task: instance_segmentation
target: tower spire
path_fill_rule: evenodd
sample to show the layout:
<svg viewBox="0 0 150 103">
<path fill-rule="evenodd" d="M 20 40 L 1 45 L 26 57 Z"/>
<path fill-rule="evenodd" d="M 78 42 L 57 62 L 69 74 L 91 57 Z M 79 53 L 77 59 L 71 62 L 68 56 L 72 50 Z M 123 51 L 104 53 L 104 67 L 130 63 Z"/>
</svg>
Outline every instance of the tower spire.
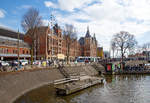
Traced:
<svg viewBox="0 0 150 103">
<path fill-rule="evenodd" d="M 96 37 L 94 32 L 93 38 L 96 40 Z"/>
<path fill-rule="evenodd" d="M 87 26 L 87 30 L 85 38 L 86 37 L 91 37 L 89 30 L 89 26 Z"/>
</svg>

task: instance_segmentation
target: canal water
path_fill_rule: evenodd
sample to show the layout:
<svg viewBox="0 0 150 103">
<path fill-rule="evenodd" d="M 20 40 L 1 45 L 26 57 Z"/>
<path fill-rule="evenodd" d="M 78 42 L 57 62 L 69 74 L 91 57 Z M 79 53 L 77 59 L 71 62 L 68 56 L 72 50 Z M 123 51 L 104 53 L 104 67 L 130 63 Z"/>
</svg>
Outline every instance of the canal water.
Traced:
<svg viewBox="0 0 150 103">
<path fill-rule="evenodd" d="M 68 96 L 56 96 L 55 94 L 55 90 L 53 86 L 54 85 L 49 85 L 41 87 L 37 89 L 31 91 L 25 94 L 16 100 L 14 103 L 150 103 L 150 75 L 120 75 L 115 76 L 105 76 L 104 84 L 102 85 L 97 85 L 81 91 L 70 95 Z"/>
</svg>

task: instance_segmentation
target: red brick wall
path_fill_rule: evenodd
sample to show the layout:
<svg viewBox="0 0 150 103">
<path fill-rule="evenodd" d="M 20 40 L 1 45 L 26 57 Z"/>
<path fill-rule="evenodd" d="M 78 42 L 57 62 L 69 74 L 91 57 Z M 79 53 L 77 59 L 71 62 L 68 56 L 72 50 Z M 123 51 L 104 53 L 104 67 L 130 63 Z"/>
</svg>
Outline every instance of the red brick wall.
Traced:
<svg viewBox="0 0 150 103">
<path fill-rule="evenodd" d="M 96 57 L 97 55 L 97 46 L 94 40 L 91 39 L 93 38 L 85 38 L 84 51 L 84 56 L 91 56 Z"/>
<path fill-rule="evenodd" d="M 30 45 L 32 45 L 32 38 L 31 40 L 30 36 L 26 35 L 24 37 L 24 42 L 26 42 Z"/>
<path fill-rule="evenodd" d="M 54 55 L 58 55 L 56 54 L 61 53 L 65 55 L 66 57 L 67 53 L 66 40 L 64 39 L 62 39 L 62 33 L 61 29 L 57 29 L 56 32 L 56 34 L 52 36 L 48 37 L 48 34 L 51 34 L 50 28 L 48 27 L 40 27 L 38 30 L 37 34 L 39 39 L 38 38 L 39 42 L 38 44 L 39 48 L 37 51 L 39 56 L 40 55 L 46 55 L 50 56 L 52 53 L 52 48 L 53 46 L 54 54 Z M 70 56 L 75 57 L 83 55 L 84 56 L 96 56 L 97 54 L 96 55 L 97 49 L 97 45 L 93 42 L 91 38 L 86 38 L 85 41 L 85 45 L 83 46 L 81 46 L 79 42 L 77 40 L 72 43 L 70 47 Z M 25 36 L 24 41 L 29 43 L 30 45 L 32 41 L 29 37 L 30 36 Z M 53 43 L 51 42 L 52 40 L 53 42 Z"/>
<path fill-rule="evenodd" d="M 2 46 L 0 46 L 0 53 L 3 54 L 17 54 L 18 50 L 18 48 L 16 47 Z M 28 48 L 24 48 L 20 47 L 19 52 L 19 54 L 30 54 L 30 49 Z"/>
</svg>

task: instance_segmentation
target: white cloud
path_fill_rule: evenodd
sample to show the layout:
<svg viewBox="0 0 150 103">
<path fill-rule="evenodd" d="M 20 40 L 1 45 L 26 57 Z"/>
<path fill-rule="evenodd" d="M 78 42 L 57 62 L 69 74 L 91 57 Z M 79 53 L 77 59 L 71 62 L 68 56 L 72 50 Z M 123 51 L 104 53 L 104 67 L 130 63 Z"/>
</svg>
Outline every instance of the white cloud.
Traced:
<svg viewBox="0 0 150 103">
<path fill-rule="evenodd" d="M 75 8 L 80 9 L 86 6 L 92 2 L 96 0 L 58 0 L 58 4 L 62 10 L 73 11 L 75 10 L 73 9 L 77 9 Z"/>
<path fill-rule="evenodd" d="M 50 1 L 45 1 L 44 3 L 46 7 L 56 8 L 60 8 L 59 9 L 68 11 L 73 12 L 75 8 L 76 9 L 81 9 L 85 7 L 89 4 L 96 1 L 100 1 L 98 0 L 58 0 L 58 3 L 53 3 Z"/>
<path fill-rule="evenodd" d="M 71 23 L 72 24 L 76 27 L 80 34 L 80 36 L 84 36 L 86 31 L 86 28 L 89 24 L 91 34 L 95 33 L 100 45 L 103 45 L 105 49 L 109 50 L 110 41 L 113 34 L 114 34 L 123 30 L 135 35 L 138 38 L 150 29 L 150 0 L 99 0 L 100 2 L 95 3 L 91 5 L 90 4 L 94 1 L 90 0 L 58 0 L 57 4 L 54 4 L 62 10 L 68 11 L 72 11 L 68 14 L 61 14 L 61 12 L 56 12 L 55 15 L 59 24 Z M 76 21 L 77 19 L 88 20 L 90 21 L 88 22 L 82 22 Z M 73 11 L 78 8 L 78 11 Z M 138 22 L 141 21 L 143 22 Z"/>
<path fill-rule="evenodd" d="M 0 9 L 0 18 L 4 18 L 5 16 L 6 11 L 2 9 Z"/>
<path fill-rule="evenodd" d="M 53 3 L 50 1 L 45 1 L 44 3 L 46 7 L 57 8 L 57 5 Z"/>
</svg>

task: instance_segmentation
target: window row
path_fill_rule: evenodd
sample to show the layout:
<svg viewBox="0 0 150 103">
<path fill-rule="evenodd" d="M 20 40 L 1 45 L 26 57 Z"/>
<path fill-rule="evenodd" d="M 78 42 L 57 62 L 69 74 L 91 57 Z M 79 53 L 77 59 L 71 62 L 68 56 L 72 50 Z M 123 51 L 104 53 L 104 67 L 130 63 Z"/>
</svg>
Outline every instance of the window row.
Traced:
<svg viewBox="0 0 150 103">
<path fill-rule="evenodd" d="M 18 53 L 18 49 L 12 48 L 0 48 L 0 53 L 3 54 L 17 54 Z M 20 49 L 19 53 L 22 54 L 30 54 L 30 50 L 22 49 Z"/>
</svg>

